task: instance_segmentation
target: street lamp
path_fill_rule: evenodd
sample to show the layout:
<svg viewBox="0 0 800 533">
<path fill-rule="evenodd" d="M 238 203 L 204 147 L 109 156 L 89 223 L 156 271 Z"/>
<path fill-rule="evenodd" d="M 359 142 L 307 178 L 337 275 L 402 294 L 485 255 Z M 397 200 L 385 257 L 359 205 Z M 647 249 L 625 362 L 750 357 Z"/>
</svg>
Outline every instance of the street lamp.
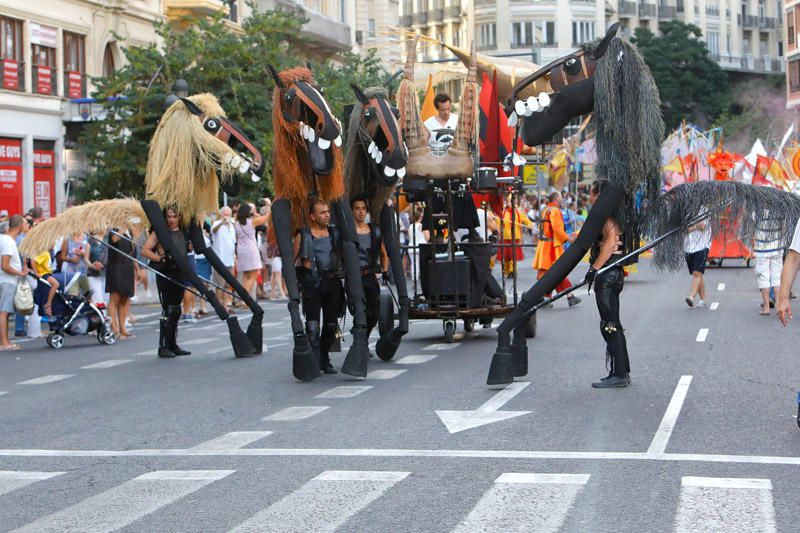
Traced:
<svg viewBox="0 0 800 533">
<path fill-rule="evenodd" d="M 189 87 L 187 81 L 179 77 L 173 84 L 171 88 L 171 92 L 165 99 L 165 108 L 169 108 L 173 104 L 181 98 L 187 97 L 189 93 Z"/>
</svg>

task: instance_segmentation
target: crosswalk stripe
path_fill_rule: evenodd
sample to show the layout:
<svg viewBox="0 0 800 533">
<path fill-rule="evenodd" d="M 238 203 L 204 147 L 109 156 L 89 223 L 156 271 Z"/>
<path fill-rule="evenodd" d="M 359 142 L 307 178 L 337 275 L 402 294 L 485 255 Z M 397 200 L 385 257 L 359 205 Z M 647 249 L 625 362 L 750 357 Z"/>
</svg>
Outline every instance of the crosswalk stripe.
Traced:
<svg viewBox="0 0 800 533">
<path fill-rule="evenodd" d="M 2 495 L 42 480 L 47 480 L 65 473 L 63 472 L 45 472 L 23 471 L 0 471 L 0 495 Z"/>
<path fill-rule="evenodd" d="M 46 384 L 74 377 L 74 375 L 71 374 L 67 375 L 48 375 L 17 383 L 19 385 L 35 385 Z"/>
<path fill-rule="evenodd" d="M 332 398 L 352 398 L 372 388 L 372 386 L 337 386 L 315 396 L 315 398 L 323 399 Z"/>
<path fill-rule="evenodd" d="M 590 475 L 578 474 L 505 473 L 496 479 L 495 483 L 481 498 L 469 514 L 455 529 L 454 533 L 468 533 L 479 531 L 486 533 L 495 532 L 555 532 L 559 530 L 582 488 L 588 481 Z"/>
<path fill-rule="evenodd" d="M 682 483 L 678 510 L 675 521 L 675 533 L 718 532 L 776 532 L 776 526 L 771 483 L 770 479 L 724 478 L 688 477 L 682 477 Z"/>
<path fill-rule="evenodd" d="M 270 435 L 274 432 L 271 431 L 241 431 L 237 432 L 231 432 L 220 436 L 192 447 L 191 450 L 196 451 L 201 451 L 216 452 L 236 450 Z"/>
<path fill-rule="evenodd" d="M 421 348 L 425 351 L 438 351 L 451 350 L 457 348 L 460 344 L 452 343 L 437 343 L 439 344 L 434 344 L 426 346 L 427 347 Z"/>
<path fill-rule="evenodd" d="M 113 367 L 128 363 L 132 361 L 131 359 L 113 359 L 109 360 L 100 362 L 93 364 L 87 365 L 80 368 L 82 369 L 104 369 Z"/>
<path fill-rule="evenodd" d="M 385 380 L 392 379 L 408 371 L 404 369 L 391 370 L 393 369 L 383 369 L 381 370 L 372 371 L 368 373 L 367 379 L 374 380 Z"/>
<path fill-rule="evenodd" d="M 0 391 L 0 396 L 2 396 L 8 394 L 8 391 Z"/>
<path fill-rule="evenodd" d="M 409 476 L 408 472 L 326 471 L 308 482 L 297 490 L 249 519 L 231 531 L 237 533 L 273 531 L 284 533 L 296 532 L 301 533 L 313 532 L 318 533 L 334 532 L 350 518 L 374 501 L 395 484 Z"/>
<path fill-rule="evenodd" d="M 326 410 L 330 407 L 328 406 L 297 406 L 284 409 L 262 419 L 264 421 L 293 421 L 306 419 Z"/>
<path fill-rule="evenodd" d="M 232 470 L 190 471 L 156 471 L 140 476 L 55 513 L 44 517 L 18 529 L 14 533 L 36 533 L 74 531 L 89 533 L 109 532 L 122 528 L 147 515 L 233 473 Z"/>
<path fill-rule="evenodd" d="M 407 365 L 416 364 L 420 364 L 428 362 L 434 359 L 439 355 L 435 354 L 430 354 L 428 355 L 409 355 L 402 358 L 396 361 L 396 364 L 402 364 Z"/>
</svg>

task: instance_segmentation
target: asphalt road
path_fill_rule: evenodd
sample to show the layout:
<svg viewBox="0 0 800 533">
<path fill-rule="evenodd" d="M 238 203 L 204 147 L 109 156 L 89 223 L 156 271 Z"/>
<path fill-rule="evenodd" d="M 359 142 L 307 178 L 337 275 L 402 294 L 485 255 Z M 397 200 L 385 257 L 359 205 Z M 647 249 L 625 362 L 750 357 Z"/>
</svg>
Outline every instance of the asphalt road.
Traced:
<svg viewBox="0 0 800 533">
<path fill-rule="evenodd" d="M 19 352 L 0 352 L 0 531 L 271 531 L 443 532 L 448 531 L 796 531 L 800 518 L 797 478 L 800 471 L 800 434 L 796 422 L 798 375 L 797 343 L 799 323 L 783 330 L 775 317 L 759 317 L 755 275 L 744 267 L 707 270 L 708 309 L 689 309 L 684 302 L 689 275 L 654 273 L 645 261 L 627 283 L 621 299 L 634 381 L 626 390 L 593 390 L 589 383 L 606 374 L 597 312 L 591 295 L 573 309 L 563 301 L 539 314 L 538 337 L 529 341 L 530 375 L 502 391 L 484 385 L 496 338 L 492 329 L 457 335 L 457 343 L 443 345 L 441 321 L 414 322 L 394 362 L 371 361 L 369 378 L 356 381 L 340 374 L 301 384 L 291 377 L 291 341 L 285 304 L 264 303 L 266 353 L 253 359 L 233 359 L 224 325 L 212 317 L 180 328 L 180 342 L 193 356 L 163 361 L 155 357 L 157 308 L 137 307 L 136 337 L 107 348 L 92 336 L 70 337 L 62 350 L 48 349 L 42 339 L 29 340 Z M 528 283 L 534 278 L 527 260 L 521 278 Z"/>
</svg>

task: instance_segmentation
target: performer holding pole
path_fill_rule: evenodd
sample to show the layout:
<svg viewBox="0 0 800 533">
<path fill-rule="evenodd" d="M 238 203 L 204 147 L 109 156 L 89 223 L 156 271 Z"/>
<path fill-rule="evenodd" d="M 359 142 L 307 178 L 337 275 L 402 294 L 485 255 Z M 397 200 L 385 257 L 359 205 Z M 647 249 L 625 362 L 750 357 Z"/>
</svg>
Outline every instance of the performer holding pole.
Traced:
<svg viewBox="0 0 800 533">
<path fill-rule="evenodd" d="M 158 357 L 165 358 L 173 358 L 177 356 L 189 355 L 191 352 L 181 349 L 177 344 L 177 331 L 178 323 L 181 313 L 181 304 L 184 292 L 184 286 L 157 275 L 156 281 L 159 298 L 162 308 L 162 314 L 160 322 Z M 150 260 L 150 266 L 171 279 L 182 282 L 184 277 L 173 258 L 166 251 L 155 232 L 151 232 L 140 253 L 144 257 Z M 187 250 L 186 238 L 180 228 L 181 218 L 174 206 L 168 206 L 164 211 L 167 228 L 177 250 Z"/>
<path fill-rule="evenodd" d="M 341 280 L 342 261 L 341 256 L 341 237 L 337 228 L 330 224 L 331 213 L 328 204 L 319 199 L 313 199 L 309 208 L 309 225 L 299 231 L 294 240 L 295 257 L 301 261 L 300 270 L 300 281 L 302 289 L 302 307 L 306 323 L 306 333 L 313 351 L 319 362 L 320 369 L 327 374 L 336 374 L 337 370 L 331 364 L 329 355 L 330 349 L 338 330 L 338 321 L 344 300 L 344 291 Z M 322 326 L 320 329 L 320 312 L 322 316 Z"/>
<path fill-rule="evenodd" d="M 630 384 L 630 369 L 626 341 L 619 315 L 619 296 L 623 288 L 624 282 L 623 265 L 617 265 L 598 274 L 598 271 L 608 264 L 617 260 L 624 254 L 623 245 L 623 228 L 613 215 L 607 219 L 598 238 L 592 246 L 590 253 L 590 268 L 586 275 L 585 279 L 589 286 L 594 282 L 597 306 L 600 316 L 600 325 L 601 333 L 606 343 L 606 359 L 611 362 L 608 376 L 592 384 L 592 388 L 614 388 L 625 387 Z M 590 188 L 590 203 L 594 203 L 608 181 L 595 181 Z"/>
<path fill-rule="evenodd" d="M 350 203 L 355 223 L 358 241 L 358 252 L 362 283 L 364 291 L 368 338 L 377 323 L 379 315 L 380 286 L 376 274 L 381 273 L 382 279 L 388 283 L 389 279 L 388 269 L 389 265 L 389 259 L 382 241 L 380 225 L 374 222 L 366 223 L 366 217 L 369 212 L 367 200 L 363 197 L 355 197 Z"/>
</svg>

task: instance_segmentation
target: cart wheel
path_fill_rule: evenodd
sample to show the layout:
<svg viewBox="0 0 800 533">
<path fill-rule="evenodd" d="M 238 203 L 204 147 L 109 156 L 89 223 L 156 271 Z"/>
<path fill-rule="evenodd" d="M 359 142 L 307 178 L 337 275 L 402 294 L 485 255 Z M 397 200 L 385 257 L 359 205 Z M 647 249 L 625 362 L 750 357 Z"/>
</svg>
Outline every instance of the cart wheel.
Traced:
<svg viewBox="0 0 800 533">
<path fill-rule="evenodd" d="M 464 319 L 464 331 L 467 332 L 472 332 L 474 329 L 475 320 L 473 319 Z"/>
<path fill-rule="evenodd" d="M 455 329 L 455 322 L 451 320 L 444 321 L 444 339 L 446 343 L 452 343 L 454 339 Z"/>
<path fill-rule="evenodd" d="M 380 336 L 382 337 L 391 331 L 394 326 L 393 322 L 394 316 L 394 303 L 391 295 L 387 292 L 381 292 L 379 303 L 379 311 L 378 328 Z"/>
<path fill-rule="evenodd" d="M 525 326 L 525 338 L 536 338 L 537 323 L 536 314 L 534 313 L 529 320 Z"/>
<path fill-rule="evenodd" d="M 64 336 L 55 332 L 54 334 L 50 334 L 47 338 L 48 345 L 55 349 L 59 349 L 63 347 L 64 343 Z"/>
</svg>

